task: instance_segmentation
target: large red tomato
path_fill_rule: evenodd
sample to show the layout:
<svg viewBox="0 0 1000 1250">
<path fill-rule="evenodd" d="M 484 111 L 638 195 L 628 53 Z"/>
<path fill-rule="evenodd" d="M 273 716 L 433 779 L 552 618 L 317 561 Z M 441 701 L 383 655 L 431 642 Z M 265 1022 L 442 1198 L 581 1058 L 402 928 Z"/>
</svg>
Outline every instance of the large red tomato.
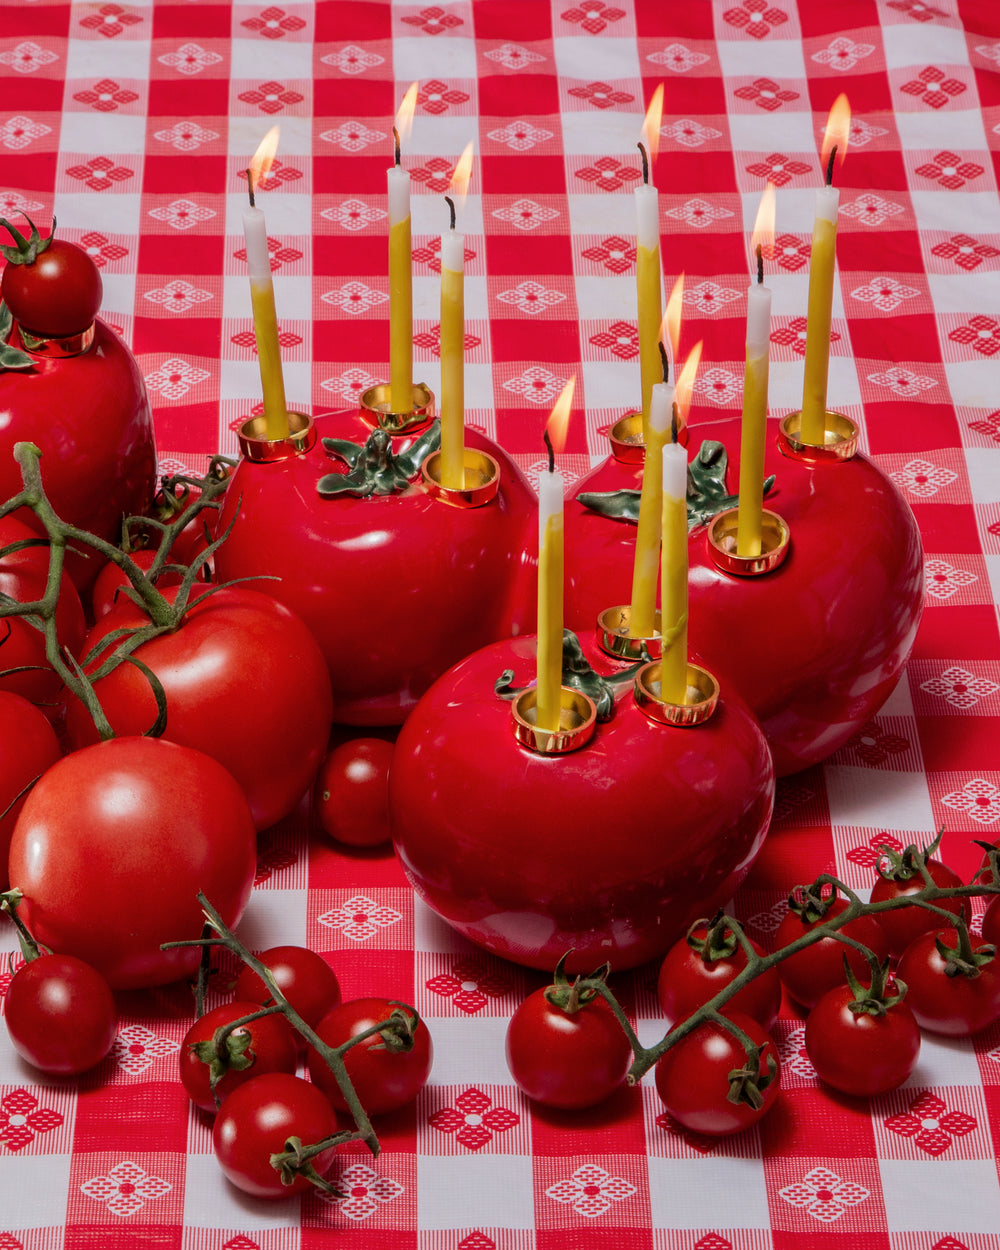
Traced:
<svg viewBox="0 0 1000 1250">
<path fill-rule="evenodd" d="M 157 738 L 117 738 L 72 753 L 53 765 L 29 794 L 12 836 L 9 865 L 11 882 L 25 894 L 19 912 L 38 943 L 55 951 L 74 955 L 101 971 L 113 988 L 133 988 L 166 983 L 193 973 L 200 958 L 197 947 L 160 951 L 160 943 L 200 937 L 204 917 L 196 896 L 201 890 L 230 926 L 236 923 L 249 900 L 256 864 L 256 839 L 252 818 L 242 790 L 223 767 L 204 753 Z"/>
<path fill-rule="evenodd" d="M 21 696 L 0 690 L 0 890 L 8 888 L 7 862 L 10 843 L 15 823 L 26 798 L 26 789 L 60 757 L 61 752 L 55 732 L 43 713 Z"/>
<path fill-rule="evenodd" d="M 179 629 L 146 642 L 133 654 L 163 682 L 168 712 L 164 738 L 205 752 L 225 765 L 244 789 L 258 829 L 268 828 L 290 812 L 308 788 L 325 753 L 332 713 L 329 679 L 325 661 L 312 635 L 296 614 L 262 592 L 241 585 L 204 593 L 188 610 Z M 149 680 L 140 670 L 126 661 L 95 684 L 95 691 L 117 735 L 143 734 L 156 720 L 156 703 Z M 136 606 L 125 599 L 98 621 L 85 642 L 86 652 L 119 629 L 139 626 L 146 619 Z M 97 741 L 97 731 L 83 704 L 73 698 L 67 706 L 67 732 L 74 747 Z M 172 601 L 177 590 L 169 587 L 163 593 Z"/>
<path fill-rule="evenodd" d="M 363 445 L 372 431 L 355 413 L 321 415 L 313 422 L 320 438 L 311 449 L 274 463 L 242 462 L 234 473 L 218 524 L 220 533 L 232 524 L 231 532 L 215 557 L 220 582 L 264 573 L 280 577 L 268 590 L 300 615 L 314 633 L 330 665 L 337 721 L 353 725 L 400 724 L 423 692 L 446 669 L 480 646 L 533 626 L 535 613 L 526 550 L 536 542 L 529 522 L 537 515 L 534 493 L 517 467 L 496 445 L 470 429 L 466 444 L 488 451 L 501 464 L 499 495 L 482 507 L 458 508 L 433 497 L 417 473 L 401 493 L 358 497 L 342 493 L 326 499 L 316 492 L 320 478 L 343 471 L 346 464 L 323 449 L 323 438 L 337 438 Z M 398 456 L 414 444 L 412 435 L 392 438 L 391 453 Z"/>
</svg>

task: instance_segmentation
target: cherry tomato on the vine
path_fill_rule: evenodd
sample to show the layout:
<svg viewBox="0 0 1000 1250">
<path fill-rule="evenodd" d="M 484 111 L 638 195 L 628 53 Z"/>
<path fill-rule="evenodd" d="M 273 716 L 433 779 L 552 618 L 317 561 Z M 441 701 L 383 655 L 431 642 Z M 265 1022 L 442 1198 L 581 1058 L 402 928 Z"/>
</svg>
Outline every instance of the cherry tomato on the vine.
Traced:
<svg viewBox="0 0 1000 1250">
<path fill-rule="evenodd" d="M 101 305 L 103 286 L 99 269 L 86 251 L 73 242 L 60 238 L 53 238 L 49 241 L 39 240 L 44 246 L 32 260 L 23 263 L 9 260 L 0 279 L 0 295 L 16 321 L 38 337 L 61 337 L 81 333 L 92 325 Z M 33 238 L 39 237 L 33 227 Z"/>
<path fill-rule="evenodd" d="M 759 1063 L 750 1070 L 744 1045 L 722 1025 L 711 1021 L 705 1022 L 679 1041 L 658 1060 L 654 1070 L 657 1091 L 667 1110 L 680 1124 L 692 1131 L 712 1136 L 722 1136 L 739 1132 L 761 1119 L 771 1107 L 778 1094 L 780 1073 L 777 1051 L 768 1033 L 749 1016 L 734 1012 L 727 1018 L 740 1027 L 760 1050 Z M 759 1100 L 746 1091 L 735 1100 L 731 1097 L 735 1074 L 745 1071 L 759 1092 Z"/>
<path fill-rule="evenodd" d="M 183 1039 L 179 1055 L 180 1078 L 188 1095 L 199 1108 L 210 1111 L 216 1110 L 216 1095 L 221 1102 L 240 1086 L 260 1075 L 272 1072 L 295 1073 L 298 1054 L 294 1031 L 281 1014 L 265 1016 L 240 1026 L 229 1035 L 229 1060 L 225 1072 L 212 1090 L 212 1045 L 215 1031 L 260 1010 L 259 1004 L 238 999 L 208 1012 L 193 1024 Z"/>
<path fill-rule="evenodd" d="M 891 952 L 898 956 L 921 934 L 947 923 L 941 913 L 916 905 L 880 912 L 876 918 L 885 935 Z M 871 901 L 876 902 L 913 895 L 925 888 L 925 882 L 920 872 L 914 869 L 908 875 L 886 876 L 881 871 L 871 891 Z M 926 867 L 934 883 L 941 888 L 954 888 L 965 884 L 956 872 L 938 859 L 927 858 Z M 934 905 L 968 921 L 971 915 L 969 900 L 964 898 L 942 899 Z M 904 868 L 897 871 L 904 873 L 908 870 Z"/>
<path fill-rule="evenodd" d="M 954 971 L 954 960 L 944 957 L 938 947 L 939 938 L 945 950 L 956 950 L 959 944 L 957 930 L 946 926 L 921 935 L 904 951 L 897 968 L 897 976 L 908 985 L 907 1001 L 920 1027 L 931 1032 L 954 1036 L 964 1036 L 976 1033 L 1000 1018 L 1000 953 L 991 958 L 986 958 L 989 943 L 971 936 L 971 948 L 975 957 L 984 960 L 974 971 Z"/>
<path fill-rule="evenodd" d="M 285 945 L 264 950 L 258 957 L 273 975 L 279 989 L 291 1005 L 310 1027 L 315 1027 L 323 1017 L 341 1002 L 341 993 L 336 974 L 321 955 L 304 946 Z M 252 968 L 244 966 L 237 979 L 234 991 L 238 999 L 260 1004 L 270 1004 L 273 999 L 271 990 Z"/>
<path fill-rule="evenodd" d="M 844 957 L 859 980 L 870 979 L 868 962 L 860 952 L 831 936 L 824 936 L 809 946 L 778 963 L 779 977 L 791 996 L 804 1007 L 812 1008 L 827 990 L 845 983 Z M 780 949 L 805 935 L 826 921 L 834 919 L 849 907 L 847 901 L 836 897 L 829 904 L 828 910 L 817 919 L 809 919 L 792 909 L 783 918 L 776 932 L 774 943 L 775 949 Z M 861 916 L 845 925 L 838 931 L 869 948 L 881 963 L 889 954 L 886 938 L 875 917 Z"/>
<path fill-rule="evenodd" d="M 388 777 L 394 748 L 392 743 L 379 738 L 361 737 L 342 743 L 329 752 L 319 769 L 314 790 L 314 808 L 321 828 L 336 841 L 358 847 L 376 846 L 391 839 L 388 806 Z"/>
<path fill-rule="evenodd" d="M 219 1164 L 229 1181 L 248 1194 L 261 1198 L 278 1199 L 304 1192 L 312 1186 L 305 1176 L 296 1176 L 290 1185 L 283 1185 L 279 1171 L 270 1163 L 271 1155 L 282 1152 L 289 1138 L 298 1137 L 304 1145 L 317 1144 L 336 1132 L 336 1115 L 327 1098 L 317 1086 L 291 1074 L 271 1073 L 255 1077 L 232 1092 L 219 1110 L 213 1126 L 212 1141 Z M 331 1146 L 312 1159 L 312 1166 L 323 1177 L 333 1163 L 337 1148 Z"/>
<path fill-rule="evenodd" d="M 991 898 L 982 919 L 982 936 L 985 941 L 994 945 L 1000 949 L 1000 895 Z"/>
<path fill-rule="evenodd" d="M 516 1009 L 508 1025 L 505 1044 L 507 1065 L 513 1079 L 525 1095 L 537 1102 L 556 1108 L 575 1109 L 597 1105 L 622 1085 L 633 1058 L 631 1045 L 607 1002 L 598 995 L 580 1003 L 570 1012 L 547 997 L 548 987 L 534 991 Z"/>
<path fill-rule="evenodd" d="M 821 1080 L 848 1095 L 869 1096 L 895 1089 L 910 1077 L 920 1052 L 920 1032 L 912 1011 L 904 1000 L 888 1005 L 883 1014 L 852 1011 L 850 1006 L 857 996 L 847 984 L 828 990 L 808 1015 L 805 1028 L 805 1046 L 808 1056 Z"/>
<path fill-rule="evenodd" d="M 40 709 L 21 696 L 7 691 L 0 691 L 0 891 L 7 888 L 8 852 L 15 824 L 27 796 L 27 788 L 60 758 L 61 752 L 56 734 L 49 721 Z"/>
<path fill-rule="evenodd" d="M 749 959 L 729 928 L 709 942 L 710 933 L 714 933 L 714 926 L 701 922 L 669 950 L 660 968 L 657 986 L 659 1002 L 669 1022 L 674 1023 L 687 1017 L 725 988 L 746 968 Z M 776 968 L 771 968 L 757 976 L 725 1003 L 721 1010 L 727 1015 L 736 1010 L 755 1019 L 769 1031 L 780 1012 L 781 982 Z M 759 956 L 765 954 L 759 944 L 750 939 L 751 945 Z"/>
<path fill-rule="evenodd" d="M 428 1080 L 433 1060 L 433 1049 L 430 1034 L 424 1021 L 420 1019 L 415 1024 L 409 1049 L 388 1029 L 373 1034 L 344 1053 L 343 1060 L 354 1089 L 366 1113 L 372 1115 L 394 1110 L 413 1101 Z M 329 1047 L 337 1047 L 380 1022 L 387 1021 L 394 1011 L 401 1011 L 412 1021 L 415 1015 L 412 1008 L 401 1002 L 380 998 L 365 998 L 342 1003 L 327 1014 L 316 1027 L 317 1034 Z M 311 1079 L 326 1093 L 336 1110 L 348 1111 L 348 1106 L 333 1074 L 318 1051 L 309 1047 L 308 1063 Z"/>
<path fill-rule="evenodd" d="M 15 972 L 6 993 L 4 1016 L 13 1047 L 28 1063 L 44 1072 L 62 1075 L 78 1074 L 93 1068 L 106 1056 L 114 1042 L 117 1030 L 117 1013 L 112 992 L 106 980 L 90 965 L 72 955 L 44 954 L 26 963 Z"/>
</svg>

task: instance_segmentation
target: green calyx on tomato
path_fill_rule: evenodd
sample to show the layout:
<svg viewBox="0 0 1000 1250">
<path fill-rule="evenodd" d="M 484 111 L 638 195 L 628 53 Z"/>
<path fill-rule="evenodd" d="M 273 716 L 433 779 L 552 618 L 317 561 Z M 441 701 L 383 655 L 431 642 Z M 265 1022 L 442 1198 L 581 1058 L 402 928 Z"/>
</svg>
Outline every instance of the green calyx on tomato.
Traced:
<svg viewBox="0 0 1000 1250">
<path fill-rule="evenodd" d="M 891 979 L 889 973 L 889 959 L 880 962 L 873 956 L 869 961 L 871 980 L 869 985 L 864 985 L 858 978 L 845 954 L 843 961 L 846 981 L 853 995 L 847 1008 L 855 1015 L 883 1016 L 904 999 L 908 988 L 904 982 Z"/>
<path fill-rule="evenodd" d="M 41 237 L 35 223 L 25 213 L 23 214 L 31 229 L 31 235 L 26 239 L 6 218 L 0 218 L 0 224 L 7 230 L 14 240 L 14 245 L 0 245 L 0 254 L 11 264 L 32 264 L 40 254 L 48 249 L 52 243 L 57 221 L 54 216 L 51 234 L 45 238 Z"/>
<path fill-rule="evenodd" d="M 837 900 L 837 889 L 825 882 L 814 882 L 811 886 L 797 886 L 789 896 L 789 910 L 799 918 L 803 925 L 814 925 L 824 920 Z"/>
<path fill-rule="evenodd" d="M 728 1075 L 729 1084 L 728 1101 L 736 1105 L 744 1104 L 756 1111 L 762 1109 L 765 1103 L 765 1092 L 778 1078 L 778 1067 L 770 1040 L 760 1044 L 756 1042 L 732 1019 L 720 1016 L 717 1021 L 720 1027 L 729 1031 L 744 1048 L 745 1061 L 742 1066 L 732 1069 Z"/>
<path fill-rule="evenodd" d="M 944 964 L 944 970 L 947 977 L 955 978 L 961 976 L 972 979 L 979 976 L 982 968 L 993 963 L 997 955 L 997 948 L 991 944 L 973 946 L 968 927 L 963 923 L 959 922 L 952 925 L 957 938 L 955 946 L 950 946 L 945 939 L 946 930 L 937 934 L 934 944 Z"/>
<path fill-rule="evenodd" d="M 606 987 L 606 981 L 611 967 L 607 962 L 586 977 L 577 976 L 571 982 L 565 971 L 565 964 L 572 952 L 570 951 L 561 956 L 553 975 L 553 983 L 543 991 L 545 999 L 552 1005 L 559 1008 L 568 1015 L 573 1015 L 597 997 L 603 997 L 599 987 Z"/>
<path fill-rule="evenodd" d="M 731 958 L 740 947 L 736 934 L 727 922 L 724 913 L 720 910 L 711 920 L 701 919 L 693 923 L 686 934 L 687 945 L 698 954 L 707 966 L 721 959 Z M 704 935 L 699 934 L 704 929 Z"/>
<path fill-rule="evenodd" d="M 933 840 L 921 849 L 912 843 L 899 852 L 886 844 L 880 847 L 876 868 L 881 878 L 888 881 L 905 882 L 915 878 L 923 878 L 924 874 L 923 870 L 939 848 L 945 829 L 943 824 Z"/>
</svg>

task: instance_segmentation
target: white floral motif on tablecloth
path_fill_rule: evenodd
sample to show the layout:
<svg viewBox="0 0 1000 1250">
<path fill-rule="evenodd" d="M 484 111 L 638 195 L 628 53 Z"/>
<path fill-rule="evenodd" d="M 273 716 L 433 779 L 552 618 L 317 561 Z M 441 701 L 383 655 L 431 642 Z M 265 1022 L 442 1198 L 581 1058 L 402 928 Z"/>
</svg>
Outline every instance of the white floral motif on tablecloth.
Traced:
<svg viewBox="0 0 1000 1250">
<path fill-rule="evenodd" d="M 902 1137 L 911 1138 L 917 1147 L 927 1154 L 936 1157 L 948 1150 L 955 1138 L 967 1135 L 977 1127 L 977 1121 L 965 1113 L 949 1109 L 944 1100 L 926 1090 L 915 1098 L 906 1112 L 886 1118 L 884 1122 L 886 1128 Z"/>
<path fill-rule="evenodd" d="M 850 124 L 848 139 L 848 145 L 852 148 L 865 146 L 875 138 L 884 136 L 889 133 L 887 128 L 876 126 L 857 116 L 852 116 Z M 818 133 L 822 136 L 825 132 L 825 127 L 821 127 Z"/>
<path fill-rule="evenodd" d="M 685 73 L 692 69 L 707 63 L 711 59 L 708 55 L 694 51 L 679 43 L 674 43 L 669 45 L 662 51 L 650 54 L 647 59 L 652 62 L 677 73 Z"/>
<path fill-rule="evenodd" d="M 338 146 L 349 152 L 359 152 L 372 145 L 384 141 L 387 137 L 385 132 L 373 130 L 358 121 L 345 121 L 335 129 L 325 131 L 321 133 L 320 138 Z"/>
<path fill-rule="evenodd" d="M 798 1077 L 809 1080 L 817 1080 L 816 1072 L 805 1049 L 805 1027 L 801 1026 L 792 1030 L 784 1039 L 775 1039 L 782 1070 L 786 1069 Z"/>
<path fill-rule="evenodd" d="M 351 198 L 338 205 L 322 210 L 320 216 L 337 224 L 351 231 L 361 231 L 369 225 L 385 218 L 387 214 L 385 210 L 369 205 L 358 199 Z"/>
<path fill-rule="evenodd" d="M 157 58 L 160 63 L 181 73 L 190 76 L 199 73 L 203 70 L 222 61 L 223 57 L 219 54 L 208 50 L 195 43 L 186 43 L 173 52 L 162 54 Z"/>
<path fill-rule="evenodd" d="M 354 75 L 359 74 L 384 63 L 385 58 L 378 54 L 361 48 L 355 45 L 347 45 L 338 52 L 326 54 L 321 59 L 323 63 L 338 69 L 343 73 Z"/>
<path fill-rule="evenodd" d="M 958 568 L 941 559 L 926 559 L 924 568 L 926 592 L 936 598 L 944 600 L 951 597 L 964 587 L 978 581 L 977 575 L 967 570 Z"/>
<path fill-rule="evenodd" d="M 637 1192 L 636 1187 L 625 1179 L 611 1175 L 606 1169 L 594 1164 L 586 1164 L 576 1169 L 570 1178 L 558 1182 L 545 1190 L 546 1196 L 557 1202 L 570 1205 L 577 1214 L 589 1218 L 595 1218 L 605 1213 L 613 1203 L 626 1200 Z"/>
<path fill-rule="evenodd" d="M 882 312 L 890 312 L 896 309 L 904 300 L 916 298 L 921 294 L 919 289 L 905 285 L 890 277 L 880 276 L 872 279 L 867 283 L 853 290 L 850 295 L 859 301 L 871 304 L 876 309 Z"/>
<path fill-rule="evenodd" d="M 867 192 L 840 207 L 840 212 L 866 225 L 877 226 L 890 217 L 905 212 L 904 206 L 887 200 L 873 192 Z"/>
<path fill-rule="evenodd" d="M 126 1160 L 114 1166 L 106 1175 L 94 1177 L 82 1183 L 80 1189 L 87 1196 L 105 1205 L 113 1214 L 123 1217 L 134 1215 L 150 1201 L 163 1196 L 173 1190 L 170 1183 L 147 1172 L 135 1162 Z"/>
<path fill-rule="evenodd" d="M 405 1191 L 401 1184 L 390 1178 L 381 1176 L 365 1164 L 357 1163 L 348 1167 L 334 1179 L 344 1197 L 337 1198 L 324 1194 L 320 1195 L 347 1218 L 359 1222 L 369 1218 L 379 1210 L 380 1205 L 384 1205 L 400 1197 Z"/>
<path fill-rule="evenodd" d="M 927 498 L 937 494 L 939 489 L 950 484 L 958 478 L 957 473 L 943 466 L 935 466 L 931 462 L 920 459 L 909 461 L 902 469 L 889 474 L 892 480 L 910 493 L 921 498 Z"/>
<path fill-rule="evenodd" d="M 489 132 L 488 137 L 496 142 L 503 144 L 515 151 L 527 151 L 553 137 L 553 132 L 535 126 L 523 120 L 516 120 L 510 122 L 498 129 Z"/>
<path fill-rule="evenodd" d="M 44 48 L 32 41 L 23 41 L 11 49 L 0 53 L 0 63 L 9 66 L 17 73 L 26 74 L 32 73 L 44 66 L 58 60 L 58 56 L 55 52 Z"/>
<path fill-rule="evenodd" d="M 868 376 L 867 380 L 879 386 L 885 386 L 899 396 L 911 397 L 937 386 L 937 380 L 931 377 L 916 374 L 911 370 L 898 366 L 893 366 L 888 369 Z"/>
<path fill-rule="evenodd" d="M 544 223 L 559 217 L 559 211 L 551 207 L 541 205 L 531 199 L 523 198 L 506 207 L 493 210 L 493 216 L 514 226 L 518 229 L 526 231 L 535 229 Z"/>
<path fill-rule="evenodd" d="M 192 308 L 213 299 L 212 293 L 197 287 L 182 279 L 175 279 L 164 286 L 144 293 L 144 298 L 159 305 L 172 314 L 186 313 Z"/>
<path fill-rule="evenodd" d="M 325 293 L 321 297 L 322 301 L 339 307 L 342 311 L 355 315 L 364 313 L 389 299 L 389 294 L 374 289 L 359 280 L 346 282 L 342 287 Z"/>
<path fill-rule="evenodd" d="M 809 1170 L 800 1182 L 784 1187 L 778 1191 L 780 1196 L 791 1205 L 803 1208 L 812 1218 L 825 1223 L 831 1223 L 842 1217 L 850 1207 L 860 1204 L 870 1197 L 870 1192 L 862 1186 L 844 1179 L 822 1166 Z"/>
<path fill-rule="evenodd" d="M 978 823 L 985 825 L 995 824 L 1000 818 L 1000 789 L 990 782 L 982 778 L 975 778 L 964 785 L 961 790 L 952 792 L 942 797 L 941 803 L 951 809 L 964 812 L 967 816 Z"/>
<path fill-rule="evenodd" d="M 485 57 L 501 65 L 507 69 L 518 70 L 546 61 L 545 57 L 520 45 L 509 43 L 505 43 L 498 48 L 484 53 Z"/>
<path fill-rule="evenodd" d="M 721 405 L 729 404 L 742 394 L 743 379 L 735 374 L 720 367 L 713 367 L 698 376 L 693 387 L 694 392 L 714 403 Z"/>
<path fill-rule="evenodd" d="M 205 143 L 211 142 L 219 138 L 218 133 L 203 127 L 190 120 L 177 121 L 172 127 L 154 132 L 154 137 L 160 141 L 168 144 L 177 150 L 186 152 L 195 150 Z"/>
<path fill-rule="evenodd" d="M 921 683 L 920 689 L 929 694 L 943 698 L 953 706 L 963 709 L 972 708 L 982 699 L 1000 690 L 1000 685 L 985 678 L 979 677 L 957 666 L 950 666 L 938 676 Z"/>
<path fill-rule="evenodd" d="M 156 1060 L 176 1053 L 180 1048 L 179 1043 L 172 1039 L 160 1036 L 142 1025 L 130 1025 L 119 1031 L 113 1044 L 111 1054 L 121 1069 L 131 1076 L 141 1075 L 150 1069 Z M 161 472 L 170 472 L 162 462 L 159 467 Z"/>
<path fill-rule="evenodd" d="M 320 385 L 323 389 L 343 398 L 351 404 L 357 404 L 363 392 L 385 380 L 376 377 L 363 369 L 355 367 L 346 370 L 339 376 L 323 380 Z"/>
<path fill-rule="evenodd" d="M 695 286 L 685 289 L 683 299 L 684 303 L 692 306 L 702 313 L 710 315 L 722 311 L 725 305 L 741 298 L 741 293 L 730 288 L 723 287 L 712 281 L 706 280 Z"/>
<path fill-rule="evenodd" d="M 518 376 L 507 380 L 503 384 L 504 389 L 520 395 L 531 403 L 540 405 L 549 404 L 558 396 L 568 379 L 556 375 L 542 366 L 533 366 L 526 369 Z"/>
<path fill-rule="evenodd" d="M 211 376 L 208 371 L 175 357 L 168 360 L 156 370 L 145 376 L 146 388 L 160 394 L 165 399 L 174 400 L 183 398 L 193 386 Z"/>
<path fill-rule="evenodd" d="M 515 287 L 498 293 L 497 298 L 501 302 L 513 305 L 523 313 L 532 315 L 543 312 L 549 308 L 564 301 L 566 297 L 564 293 L 547 287 L 540 283 L 530 280 L 524 280 Z"/>
<path fill-rule="evenodd" d="M 177 230 L 187 230 L 218 215 L 214 210 L 198 204 L 192 200 L 182 198 L 173 201 L 169 204 L 149 210 L 149 215 Z"/>
<path fill-rule="evenodd" d="M 734 216 L 733 212 L 720 206 L 713 205 L 707 201 L 697 197 L 689 200 L 679 207 L 667 209 L 665 215 L 684 222 L 690 226 L 697 228 L 708 227 L 715 221 Z"/>
<path fill-rule="evenodd" d="M 722 132 L 712 127 L 704 125 L 691 119 L 685 118 L 661 126 L 660 131 L 662 136 L 672 139 L 686 147 L 698 147 L 711 140 L 722 138 Z"/>
<path fill-rule="evenodd" d="M 857 42 L 843 35 L 834 39 L 827 48 L 814 53 L 811 58 L 816 63 L 826 65 L 839 71 L 848 71 L 875 51 L 875 45 Z"/>
<path fill-rule="evenodd" d="M 357 942 L 368 941 L 382 929 L 390 927 L 402 920 L 402 915 L 393 908 L 379 904 L 369 897 L 360 894 L 354 896 L 338 907 L 319 916 L 318 923 L 339 931 L 344 937 Z"/>
<path fill-rule="evenodd" d="M 51 128 L 43 123 L 37 122 L 23 115 L 16 115 L 4 121 L 0 127 L 0 142 L 5 147 L 12 150 L 20 150 L 29 146 L 32 141 L 52 132 Z"/>
<path fill-rule="evenodd" d="M 12 1090 L 0 1102 L 0 1145 L 12 1152 L 19 1151 L 32 1142 L 37 1135 L 48 1132 L 62 1124 L 64 1119 L 61 1113 L 39 1106 L 39 1101 L 24 1088 Z"/>
</svg>

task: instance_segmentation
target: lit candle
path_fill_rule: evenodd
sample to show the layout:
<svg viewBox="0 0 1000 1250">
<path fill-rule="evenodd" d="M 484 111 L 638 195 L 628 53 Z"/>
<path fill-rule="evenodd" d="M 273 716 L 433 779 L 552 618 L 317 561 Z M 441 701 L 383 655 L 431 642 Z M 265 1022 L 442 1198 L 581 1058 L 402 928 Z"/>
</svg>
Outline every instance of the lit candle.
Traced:
<svg viewBox="0 0 1000 1250">
<path fill-rule="evenodd" d="M 661 619 L 663 646 L 660 667 L 660 693 L 662 702 L 685 704 L 687 687 L 688 533 L 686 497 L 687 479 L 687 450 L 681 443 L 667 443 L 662 449 L 662 490 Z"/>
<path fill-rule="evenodd" d="M 464 455 L 464 236 L 456 232 L 456 209 L 454 199 L 446 197 L 451 213 L 450 230 L 441 237 L 440 345 L 441 375 L 441 432 L 440 477 L 442 485 L 447 489 L 462 490 L 465 480 Z M 450 188 L 460 202 L 465 198 L 471 174 L 473 147 L 471 141 L 465 149 L 453 174 Z"/>
<path fill-rule="evenodd" d="M 745 373 L 742 417 L 737 536 L 737 555 L 754 559 L 761 554 L 764 463 L 768 392 L 771 290 L 763 284 L 763 266 L 762 249 L 764 242 L 773 243 L 774 229 L 775 188 L 768 183 L 759 207 L 751 242 L 756 257 L 757 279 L 748 289 L 748 302 Z"/>
<path fill-rule="evenodd" d="M 412 386 L 412 260 L 410 208 L 410 175 L 401 165 L 401 142 L 408 136 L 415 109 L 418 86 L 416 82 L 410 86 L 398 110 L 394 127 L 394 165 L 387 170 L 389 233 L 390 325 L 390 411 L 401 413 L 408 412 L 413 409 Z"/>
<path fill-rule="evenodd" d="M 638 146 L 642 156 L 643 182 L 635 191 L 637 218 L 637 256 L 636 265 L 638 328 L 642 401 L 643 435 L 647 438 L 652 387 L 660 381 L 661 371 L 658 345 L 662 315 L 659 219 L 658 191 L 650 181 L 650 160 L 655 158 L 658 147 L 663 97 L 662 83 L 654 93 L 643 124 L 643 139 Z"/>
<path fill-rule="evenodd" d="M 255 193 L 258 186 L 266 177 L 276 153 L 279 129 L 276 125 L 264 136 L 247 170 L 249 204 L 243 209 L 242 216 L 250 283 L 251 303 L 263 396 L 266 438 L 274 440 L 288 437 L 289 429 L 273 285 L 264 214 L 255 204 Z"/>
<path fill-rule="evenodd" d="M 835 263 L 835 254 L 839 193 L 832 185 L 833 165 L 837 154 L 843 162 L 850 126 L 850 109 L 846 95 L 840 94 L 831 109 L 824 137 L 822 160 L 826 165 L 826 184 L 817 191 L 810 266 L 805 361 L 800 436 L 804 443 L 820 445 L 825 441 L 828 375 Z"/>
<path fill-rule="evenodd" d="M 564 578 L 563 557 L 564 477 L 555 469 L 555 451 L 550 429 L 560 450 L 564 442 L 575 386 L 575 374 L 564 387 L 553 409 L 546 427 L 545 438 L 549 453 L 548 467 L 539 473 L 539 534 L 536 686 L 536 726 L 551 731 L 558 729 L 561 709 L 563 609 Z"/>
</svg>

